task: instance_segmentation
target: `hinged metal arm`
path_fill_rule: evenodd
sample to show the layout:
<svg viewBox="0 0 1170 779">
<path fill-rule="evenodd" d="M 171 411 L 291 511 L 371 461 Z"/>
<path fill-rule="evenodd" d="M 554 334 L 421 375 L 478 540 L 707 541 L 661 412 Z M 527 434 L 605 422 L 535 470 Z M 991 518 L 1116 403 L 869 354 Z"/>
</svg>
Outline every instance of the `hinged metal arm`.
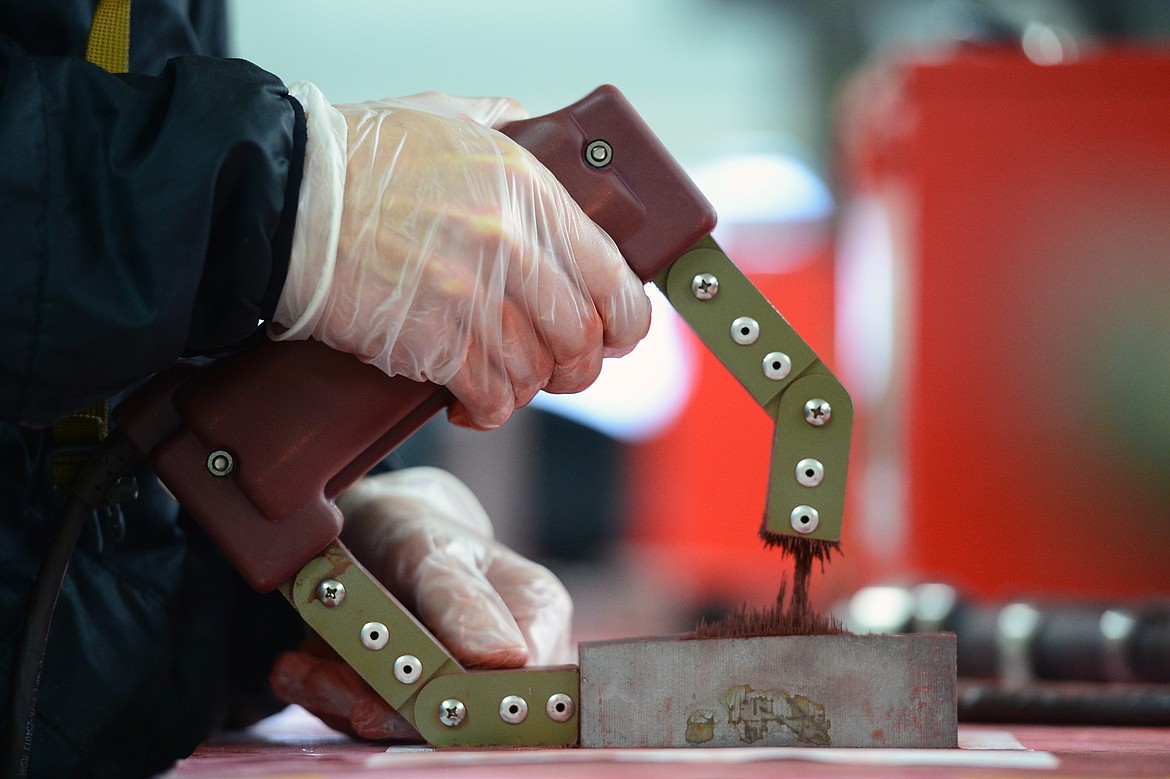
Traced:
<svg viewBox="0 0 1170 779">
<path fill-rule="evenodd" d="M 414 726 L 428 743 L 438 746 L 571 746 L 577 744 L 579 676 L 576 666 L 492 671 L 466 671 L 426 628 L 358 562 L 344 545 L 337 541 L 304 566 L 298 574 L 279 588 L 301 616 L 380 696 Z"/>
<path fill-rule="evenodd" d="M 767 533 L 836 542 L 840 539 L 853 410 L 848 393 L 804 340 L 710 237 L 706 237 L 653 280 L 678 312 L 712 352 L 776 422 L 764 526 Z"/>
</svg>

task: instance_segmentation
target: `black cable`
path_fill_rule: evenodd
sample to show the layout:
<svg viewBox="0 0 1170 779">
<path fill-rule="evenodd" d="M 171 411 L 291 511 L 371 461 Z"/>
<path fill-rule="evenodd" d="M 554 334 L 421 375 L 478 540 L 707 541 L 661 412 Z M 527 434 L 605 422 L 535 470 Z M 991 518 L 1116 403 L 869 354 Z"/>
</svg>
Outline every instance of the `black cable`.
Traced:
<svg viewBox="0 0 1170 779">
<path fill-rule="evenodd" d="M 82 530 L 93 509 L 76 495 L 71 495 L 63 511 L 54 540 L 43 561 L 31 594 L 22 634 L 16 651 L 10 687 L 8 719 L 5 740 L 3 777 L 22 777 L 27 775 L 35 716 L 36 698 L 49 630 L 56 603 L 73 551 Z"/>
<path fill-rule="evenodd" d="M 114 430 L 102 443 L 82 468 L 70 489 L 72 493 L 62 510 L 54 539 L 44 558 L 31 594 L 22 633 L 14 658 L 10 688 L 7 725 L 4 737 L 2 776 L 11 779 L 27 776 L 35 719 L 37 693 L 54 610 L 72 554 L 82 529 L 96 508 L 108 507 L 110 492 L 137 460 L 138 454 L 125 436 Z"/>
</svg>

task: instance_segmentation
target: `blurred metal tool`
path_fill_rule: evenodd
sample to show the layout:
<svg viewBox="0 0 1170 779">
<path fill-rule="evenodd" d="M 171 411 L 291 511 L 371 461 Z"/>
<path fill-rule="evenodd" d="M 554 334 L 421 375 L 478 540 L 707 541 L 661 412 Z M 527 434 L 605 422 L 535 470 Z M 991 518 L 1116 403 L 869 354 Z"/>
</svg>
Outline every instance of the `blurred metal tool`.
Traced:
<svg viewBox="0 0 1170 779">
<path fill-rule="evenodd" d="M 953 631 L 957 637 L 960 718 L 970 720 L 1096 724 L 1170 725 L 1170 600 L 1133 604 L 1097 604 L 1019 600 L 993 604 L 965 602 L 952 586 L 930 583 L 912 586 L 869 587 L 859 591 L 840 609 L 846 628 L 860 633 Z"/>
</svg>

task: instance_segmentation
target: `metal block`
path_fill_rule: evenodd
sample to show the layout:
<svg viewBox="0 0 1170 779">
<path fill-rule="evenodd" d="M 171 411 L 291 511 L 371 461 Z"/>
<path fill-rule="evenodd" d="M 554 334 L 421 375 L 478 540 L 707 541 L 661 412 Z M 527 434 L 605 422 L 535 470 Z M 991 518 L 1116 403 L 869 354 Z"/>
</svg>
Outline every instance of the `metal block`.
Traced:
<svg viewBox="0 0 1170 779">
<path fill-rule="evenodd" d="M 655 747 L 804 746 L 922 748 L 957 748 L 956 681 L 956 647 L 954 634 L 917 635 L 799 636 L 693 640 L 657 639 L 582 643 L 580 650 L 581 692 L 581 747 Z"/>
</svg>

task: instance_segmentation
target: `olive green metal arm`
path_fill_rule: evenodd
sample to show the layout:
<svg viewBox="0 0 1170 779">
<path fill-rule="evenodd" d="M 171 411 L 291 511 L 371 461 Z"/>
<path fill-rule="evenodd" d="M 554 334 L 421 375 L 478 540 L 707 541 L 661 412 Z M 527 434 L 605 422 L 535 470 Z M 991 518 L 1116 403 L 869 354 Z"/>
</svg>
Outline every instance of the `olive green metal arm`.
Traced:
<svg viewBox="0 0 1170 779">
<path fill-rule="evenodd" d="M 849 395 L 815 353 L 711 238 L 706 237 L 653 280 L 681 316 L 776 423 L 764 528 L 774 535 L 836 541 L 840 539 L 853 410 Z"/>
<path fill-rule="evenodd" d="M 494 671 L 467 671 L 338 541 L 308 563 L 281 591 L 307 622 L 394 708 L 413 724 L 427 742 L 439 746 L 570 746 L 578 743 L 579 671 L 575 666 Z M 764 529 L 776 535 L 836 541 L 840 538 L 846 471 L 853 412 L 849 396 L 808 345 L 712 240 L 705 238 L 655 279 L 676 310 L 776 423 L 770 480 Z"/>
<path fill-rule="evenodd" d="M 297 576 L 279 588 L 301 616 L 374 690 L 416 728 L 428 743 L 438 746 L 569 746 L 577 744 L 579 675 L 576 666 L 494 671 L 465 671 L 429 631 L 355 559 L 345 546 L 336 542 L 306 564 Z"/>
</svg>

